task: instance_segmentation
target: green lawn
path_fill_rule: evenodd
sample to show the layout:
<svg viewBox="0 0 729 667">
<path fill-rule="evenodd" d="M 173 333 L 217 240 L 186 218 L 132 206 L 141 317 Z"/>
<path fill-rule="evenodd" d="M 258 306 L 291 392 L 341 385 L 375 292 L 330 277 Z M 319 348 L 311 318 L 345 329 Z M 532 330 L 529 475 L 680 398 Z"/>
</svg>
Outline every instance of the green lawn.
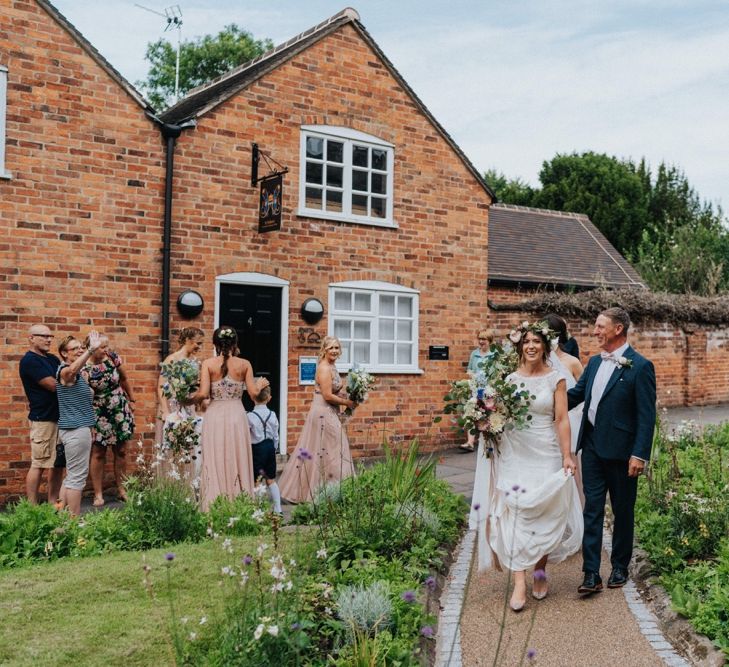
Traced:
<svg viewBox="0 0 729 667">
<path fill-rule="evenodd" d="M 222 549 L 220 541 L 207 541 L 200 544 L 180 544 L 170 548 L 139 552 L 127 552 L 75 560 L 65 559 L 54 563 L 0 572 L 0 664 L 18 666 L 131 666 L 174 665 L 169 629 L 170 620 L 164 556 L 170 550 L 176 554 L 171 570 L 178 616 L 189 616 L 189 629 L 195 629 L 203 615 L 213 616 L 221 609 L 224 593 L 219 583 L 221 566 L 231 564 L 231 556 Z M 233 539 L 237 553 L 255 552 L 259 537 Z M 143 557 L 152 568 L 149 577 L 153 584 L 153 600 L 144 584 Z"/>
</svg>

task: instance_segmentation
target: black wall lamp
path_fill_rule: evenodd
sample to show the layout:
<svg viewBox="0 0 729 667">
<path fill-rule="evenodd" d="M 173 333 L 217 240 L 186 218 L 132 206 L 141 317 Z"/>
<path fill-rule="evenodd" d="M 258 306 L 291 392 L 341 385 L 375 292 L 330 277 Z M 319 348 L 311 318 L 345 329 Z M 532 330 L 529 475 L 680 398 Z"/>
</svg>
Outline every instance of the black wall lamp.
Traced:
<svg viewBox="0 0 729 667">
<path fill-rule="evenodd" d="M 197 292 L 193 290 L 185 290 L 179 295 L 176 303 L 178 311 L 183 318 L 194 318 L 202 312 L 204 305 L 204 301 L 201 295 Z"/>
<path fill-rule="evenodd" d="M 302 317 L 307 324 L 312 325 L 316 324 L 322 319 L 324 312 L 324 307 L 321 301 L 315 298 L 309 298 L 302 304 L 301 311 Z"/>
</svg>

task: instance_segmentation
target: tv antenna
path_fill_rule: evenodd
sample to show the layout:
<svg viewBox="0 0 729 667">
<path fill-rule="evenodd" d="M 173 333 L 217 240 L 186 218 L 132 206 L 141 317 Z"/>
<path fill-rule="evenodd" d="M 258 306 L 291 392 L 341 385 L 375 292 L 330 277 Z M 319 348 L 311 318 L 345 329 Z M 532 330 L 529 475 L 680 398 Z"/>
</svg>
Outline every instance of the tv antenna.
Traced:
<svg viewBox="0 0 729 667">
<path fill-rule="evenodd" d="M 182 19 L 182 11 L 179 5 L 172 5 L 164 9 L 164 14 L 158 11 L 144 6 L 135 2 L 137 7 L 161 17 L 167 21 L 163 32 L 176 29 L 177 33 L 176 65 L 175 68 L 175 87 L 174 91 L 175 101 L 179 100 L 179 82 L 180 60 Z"/>
</svg>

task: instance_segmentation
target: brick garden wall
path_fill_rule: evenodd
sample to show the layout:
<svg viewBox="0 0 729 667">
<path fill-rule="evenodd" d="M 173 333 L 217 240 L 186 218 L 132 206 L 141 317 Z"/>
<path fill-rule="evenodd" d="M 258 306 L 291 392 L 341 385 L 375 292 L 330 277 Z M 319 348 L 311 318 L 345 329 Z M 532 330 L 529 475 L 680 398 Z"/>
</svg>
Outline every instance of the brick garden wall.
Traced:
<svg viewBox="0 0 729 667">
<path fill-rule="evenodd" d="M 18 361 L 27 348 L 27 330 L 32 323 L 45 322 L 57 336 L 52 350 L 65 334 L 84 335 L 92 326 L 109 334 L 113 345 L 122 355 L 137 393 L 139 433 L 144 434 L 154 412 L 154 385 L 158 355 L 160 304 L 160 254 L 162 226 L 163 154 L 159 132 L 140 107 L 35 1 L 0 0 L 0 63 L 8 67 L 6 170 L 13 174 L 11 179 L 0 179 L 0 373 L 4 389 L 3 408 L 0 418 L 0 503 L 20 493 L 29 464 L 27 404 L 18 375 Z"/>
<path fill-rule="evenodd" d="M 633 326 L 629 337 L 630 344 L 640 353 L 653 361 L 656 369 L 659 405 L 664 407 L 712 405 L 729 401 L 729 329 L 715 326 L 695 325 L 678 327 L 667 323 L 655 322 L 645 322 Z M 583 364 L 600 350 L 592 336 L 593 322 L 566 317 L 568 329 L 578 342 Z M 489 310 L 489 324 L 500 333 L 508 332 L 513 324 L 523 319 L 534 320 L 535 314 L 507 311 Z M 489 300 L 496 304 L 516 303 L 529 298 L 532 294 L 501 287 L 489 287 Z"/>
</svg>

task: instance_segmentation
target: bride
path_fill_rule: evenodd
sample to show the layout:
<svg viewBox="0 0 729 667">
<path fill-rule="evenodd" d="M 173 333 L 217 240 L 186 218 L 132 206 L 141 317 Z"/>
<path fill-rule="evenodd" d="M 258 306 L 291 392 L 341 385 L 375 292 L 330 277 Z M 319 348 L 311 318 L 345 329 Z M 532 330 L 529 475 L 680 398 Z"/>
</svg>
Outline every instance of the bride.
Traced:
<svg viewBox="0 0 729 667">
<path fill-rule="evenodd" d="M 541 601 L 547 594 L 546 565 L 564 560 L 580 548 L 583 530 L 582 515 L 574 478 L 576 464 L 570 449 L 570 426 L 568 417 L 565 378 L 549 364 L 550 345 L 547 324 L 540 322 L 515 330 L 511 336 L 520 359 L 518 369 L 507 377 L 507 381 L 525 387 L 532 396 L 529 412 L 531 419 L 524 428 L 504 431 L 495 457 L 491 459 L 493 466 L 487 506 L 479 509 L 486 514 L 478 529 L 485 532 L 489 548 L 500 564 L 513 572 L 514 588 L 510 603 L 512 610 L 519 611 L 525 607 L 527 594 L 526 569 L 533 566 L 535 573 L 531 596 Z"/>
</svg>

